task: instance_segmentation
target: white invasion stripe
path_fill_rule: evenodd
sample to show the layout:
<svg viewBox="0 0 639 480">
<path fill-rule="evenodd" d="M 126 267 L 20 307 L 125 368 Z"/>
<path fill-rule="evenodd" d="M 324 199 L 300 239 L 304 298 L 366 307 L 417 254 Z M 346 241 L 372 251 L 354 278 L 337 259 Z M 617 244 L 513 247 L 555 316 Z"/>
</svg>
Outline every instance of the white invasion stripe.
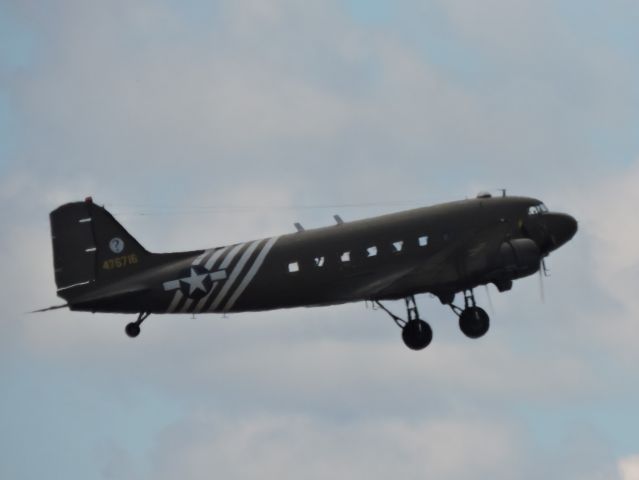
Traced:
<svg viewBox="0 0 639 480">
<path fill-rule="evenodd" d="M 266 257 L 271 249 L 279 238 L 280 237 L 272 237 L 266 244 L 255 261 L 247 274 L 226 304 L 223 310 L 225 312 L 230 310 L 241 295 L 251 282 L 261 267 Z"/>
<path fill-rule="evenodd" d="M 228 250 L 228 246 L 217 250 L 210 258 L 205 265 L 206 270 L 211 270 L 221 255 Z"/>
<path fill-rule="evenodd" d="M 180 309 L 181 313 L 186 313 L 193 302 L 193 299 L 188 298 L 181 310 Z"/>
<path fill-rule="evenodd" d="M 181 291 L 179 289 L 175 294 L 174 298 L 169 307 L 167 310 L 167 313 L 173 313 L 182 299 L 183 295 Z"/>
<path fill-rule="evenodd" d="M 194 310 L 197 313 L 201 312 L 204 307 L 207 303 L 218 284 L 217 280 L 225 280 L 227 277 L 226 271 L 222 270 L 209 274 L 209 278 L 214 282 L 210 290 L 206 296 L 199 301 Z M 217 250 L 211 257 L 206 264 L 205 267 L 207 270 L 211 270 L 217 261 L 225 251 L 227 251 L 229 247 L 228 246 Z"/>
<path fill-rule="evenodd" d="M 194 313 L 200 313 L 217 287 L 218 283 L 220 282 L 214 282 L 208 294 L 199 301 L 194 310 Z"/>
<path fill-rule="evenodd" d="M 243 254 L 239 261 L 233 270 L 229 278 L 209 309 L 209 311 L 214 311 L 220 304 L 232 286 L 258 245 L 263 240 L 257 240 L 252 243 Z M 221 267 L 224 268 L 224 263 Z"/>
<path fill-rule="evenodd" d="M 196 266 L 200 264 L 204 259 L 204 258 L 210 254 L 213 250 L 207 250 L 199 256 L 193 261 L 192 265 Z"/>
<path fill-rule="evenodd" d="M 211 281 L 225 280 L 227 277 L 226 271 L 224 270 L 218 270 L 220 271 L 213 272 L 209 274 L 209 277 Z"/>
<path fill-rule="evenodd" d="M 230 264 L 233 259 L 237 254 L 239 251 L 245 244 L 238 244 L 231 250 L 222 263 L 219 268 L 222 269 L 226 269 Z"/>
<path fill-rule="evenodd" d="M 165 291 L 169 291 L 179 289 L 180 287 L 180 280 L 174 280 L 172 281 L 168 281 L 163 284 L 163 287 Z"/>
</svg>

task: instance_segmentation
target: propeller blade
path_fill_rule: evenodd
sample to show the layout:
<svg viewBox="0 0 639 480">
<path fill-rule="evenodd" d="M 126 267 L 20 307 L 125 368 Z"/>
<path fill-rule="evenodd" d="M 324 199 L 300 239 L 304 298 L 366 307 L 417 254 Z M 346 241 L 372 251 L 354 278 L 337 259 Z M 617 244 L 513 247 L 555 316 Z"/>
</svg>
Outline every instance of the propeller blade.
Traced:
<svg viewBox="0 0 639 480">
<path fill-rule="evenodd" d="M 543 272 L 545 277 L 549 277 L 550 275 L 550 271 L 547 266 L 546 261 L 546 257 L 542 258 L 541 263 L 543 268 Z"/>
<path fill-rule="evenodd" d="M 542 303 L 545 303 L 545 297 L 544 278 L 546 270 L 545 264 L 543 259 L 541 260 L 539 271 L 539 278 L 540 298 Z"/>
<path fill-rule="evenodd" d="M 487 299 L 488 299 L 489 308 L 491 315 L 495 316 L 495 311 L 492 299 L 490 292 L 489 286 L 487 283 L 485 286 Z"/>
</svg>

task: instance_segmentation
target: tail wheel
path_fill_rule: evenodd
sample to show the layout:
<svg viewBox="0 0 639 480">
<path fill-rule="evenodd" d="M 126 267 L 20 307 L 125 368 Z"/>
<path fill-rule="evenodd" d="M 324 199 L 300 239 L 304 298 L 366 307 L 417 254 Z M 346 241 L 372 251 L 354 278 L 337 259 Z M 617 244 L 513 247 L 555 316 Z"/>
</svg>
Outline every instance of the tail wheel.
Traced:
<svg viewBox="0 0 639 480">
<path fill-rule="evenodd" d="M 432 330 L 428 323 L 419 319 L 408 321 L 402 331 L 402 339 L 407 347 L 413 350 L 421 350 L 427 347 L 431 343 L 433 336 Z"/>
<path fill-rule="evenodd" d="M 150 312 L 140 312 L 137 320 L 126 325 L 125 330 L 126 334 L 131 338 L 136 338 L 140 334 L 141 330 L 141 325 L 144 321 L 146 319 L 150 316 Z"/>
<path fill-rule="evenodd" d="M 127 324 L 125 328 L 125 331 L 127 335 L 131 338 L 133 338 L 137 337 L 140 333 L 141 329 L 139 324 L 135 322 L 130 322 L 132 323 Z"/>
<path fill-rule="evenodd" d="M 476 306 L 465 308 L 459 317 L 459 326 L 462 332 L 468 337 L 474 339 L 480 338 L 488 332 L 490 325 L 490 320 L 488 315 L 485 310 Z"/>
</svg>

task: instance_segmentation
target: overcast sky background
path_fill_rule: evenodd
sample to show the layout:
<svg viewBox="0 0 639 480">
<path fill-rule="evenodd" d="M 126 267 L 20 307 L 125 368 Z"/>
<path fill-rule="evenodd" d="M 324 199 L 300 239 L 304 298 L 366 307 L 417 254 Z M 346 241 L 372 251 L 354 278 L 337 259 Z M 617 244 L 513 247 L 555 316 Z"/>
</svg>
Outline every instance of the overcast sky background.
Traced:
<svg viewBox="0 0 639 480">
<path fill-rule="evenodd" d="M 386 478 L 639 480 L 639 348 L 639 244 L 639 4 L 634 0 L 354 0 L 86 1 L 0 1 L 0 258 L 2 267 L 0 357 L 0 477 L 10 479 L 254 479 Z M 26 315 L 26 311 L 58 303 L 53 279 L 48 213 L 60 204 L 90 196 L 111 210 L 148 249 L 155 251 L 196 249 L 292 231 L 294 221 L 309 227 L 328 225 L 336 212 L 347 220 L 459 198 L 498 188 L 543 199 L 552 210 L 571 212 L 581 222 L 577 238 L 550 257 L 545 304 L 540 301 L 538 277 L 519 281 L 509 294 L 492 293 L 493 329 L 479 342 L 463 337 L 451 312 L 426 295 L 418 303 L 436 333 L 432 346 L 422 353 L 409 352 L 401 343 L 400 332 L 383 313 L 366 310 L 363 304 L 254 314 L 150 317 L 137 341 L 123 335 L 127 317 L 66 312 Z M 359 208 L 305 209 L 301 206 L 330 204 L 377 204 Z M 485 289 L 477 297 L 488 308 Z"/>
</svg>

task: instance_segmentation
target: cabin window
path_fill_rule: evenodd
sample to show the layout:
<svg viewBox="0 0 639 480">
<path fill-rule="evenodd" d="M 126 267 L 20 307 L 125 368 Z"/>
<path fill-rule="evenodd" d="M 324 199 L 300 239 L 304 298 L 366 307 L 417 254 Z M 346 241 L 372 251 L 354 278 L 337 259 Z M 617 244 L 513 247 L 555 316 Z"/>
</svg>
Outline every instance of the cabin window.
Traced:
<svg viewBox="0 0 639 480">
<path fill-rule="evenodd" d="M 295 273 L 299 272 L 300 268 L 299 267 L 299 263 L 297 262 L 291 262 L 290 264 L 289 262 L 288 269 L 289 273 Z"/>
<path fill-rule="evenodd" d="M 347 251 L 343 253 L 340 258 L 341 262 L 346 263 L 351 261 L 351 252 L 349 251 Z"/>
<path fill-rule="evenodd" d="M 420 247 L 426 247 L 428 244 L 429 237 L 427 236 L 420 236 L 418 239 L 418 243 Z"/>
<path fill-rule="evenodd" d="M 376 246 L 372 246 L 372 247 L 367 248 L 367 258 L 369 258 L 377 256 L 378 252 L 378 250 Z"/>
<path fill-rule="evenodd" d="M 404 241 L 395 241 L 397 242 L 393 242 L 392 246 L 393 250 L 393 253 L 400 253 L 403 249 L 404 245 Z"/>
<path fill-rule="evenodd" d="M 323 267 L 325 263 L 325 257 L 323 256 L 319 256 L 321 257 L 315 257 L 314 260 L 314 265 L 319 268 Z"/>
</svg>

